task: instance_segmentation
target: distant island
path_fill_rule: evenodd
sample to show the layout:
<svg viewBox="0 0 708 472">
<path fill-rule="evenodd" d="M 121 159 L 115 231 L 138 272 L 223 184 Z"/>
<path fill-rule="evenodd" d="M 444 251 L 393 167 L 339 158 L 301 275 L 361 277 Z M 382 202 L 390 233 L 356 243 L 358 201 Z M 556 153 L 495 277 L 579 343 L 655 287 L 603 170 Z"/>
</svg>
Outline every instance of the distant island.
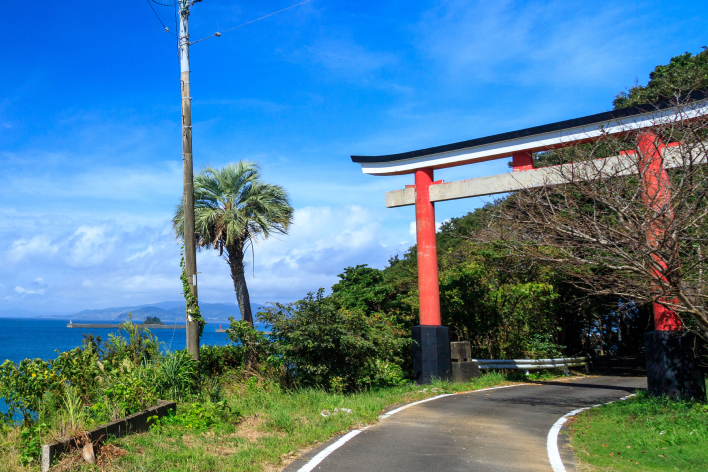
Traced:
<svg viewBox="0 0 708 472">
<path fill-rule="evenodd" d="M 0 318 L 36 318 L 69 319 L 76 323 L 121 323 L 128 320 L 128 312 L 132 313 L 134 323 L 144 323 L 151 324 L 148 320 L 153 317 L 160 320 L 160 324 L 185 324 L 185 301 L 169 301 L 143 305 L 114 307 L 86 310 L 70 313 L 33 313 L 26 310 L 16 309 L 0 309 Z M 236 303 L 212 303 L 200 302 L 200 309 L 207 323 L 228 323 L 228 318 L 232 317 L 237 320 L 241 318 L 240 311 Z M 251 308 L 254 314 L 263 309 L 264 305 L 252 303 Z"/>
</svg>

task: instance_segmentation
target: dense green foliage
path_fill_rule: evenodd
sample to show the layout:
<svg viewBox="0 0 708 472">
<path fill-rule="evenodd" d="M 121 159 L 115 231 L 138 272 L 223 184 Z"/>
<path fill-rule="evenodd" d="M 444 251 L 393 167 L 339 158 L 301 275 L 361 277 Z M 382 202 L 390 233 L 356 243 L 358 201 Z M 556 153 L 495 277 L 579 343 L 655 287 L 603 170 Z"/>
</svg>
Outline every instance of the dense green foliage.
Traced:
<svg viewBox="0 0 708 472">
<path fill-rule="evenodd" d="M 278 304 L 258 314 L 270 327 L 271 333 L 270 337 L 278 357 L 300 386 L 318 386 L 337 391 L 347 391 L 377 385 L 397 384 L 404 380 L 400 367 L 402 352 L 408 345 L 407 338 L 399 335 L 394 326 L 383 317 L 360 308 L 348 308 L 342 305 L 337 297 L 325 297 L 321 288 L 317 294 L 309 294 L 303 300 L 287 305 Z"/>
<path fill-rule="evenodd" d="M 692 56 L 690 52 L 671 58 L 669 64 L 659 65 L 649 75 L 650 79 L 646 86 L 636 85 L 628 90 L 617 95 L 613 103 L 616 109 L 649 103 L 698 90 L 708 89 L 708 50 Z"/>
<path fill-rule="evenodd" d="M 152 317 L 148 316 L 145 321 L 144 324 L 149 324 L 164 325 L 164 324 L 160 319 L 159 317 Z"/>
<path fill-rule="evenodd" d="M 661 472 L 678 470 L 685 471 L 704 471 L 706 467 L 706 449 L 708 445 L 708 405 L 689 402 L 676 402 L 666 398 L 653 398 L 641 391 L 635 398 L 583 412 L 570 428 L 570 432 L 577 459 L 583 464 L 583 470 L 598 471 L 604 470 Z"/>
</svg>

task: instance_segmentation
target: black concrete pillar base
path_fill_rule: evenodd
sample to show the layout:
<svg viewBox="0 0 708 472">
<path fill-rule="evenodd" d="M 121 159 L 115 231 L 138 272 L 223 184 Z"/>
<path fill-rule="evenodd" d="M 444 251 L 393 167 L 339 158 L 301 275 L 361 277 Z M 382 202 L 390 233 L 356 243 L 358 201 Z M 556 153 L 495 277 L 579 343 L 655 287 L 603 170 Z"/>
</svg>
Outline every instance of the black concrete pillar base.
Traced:
<svg viewBox="0 0 708 472">
<path fill-rule="evenodd" d="M 665 395 L 676 400 L 706 400 L 705 382 L 703 374 L 699 369 L 695 359 L 694 350 L 695 335 L 688 333 L 680 333 L 672 331 L 655 331 L 645 333 L 648 393 L 652 396 L 660 396 Z"/>
<path fill-rule="evenodd" d="M 412 327 L 413 353 L 413 377 L 416 382 L 420 384 L 428 384 L 433 380 L 450 380 L 451 358 L 449 335 L 448 328 L 443 326 L 428 326 L 420 325 Z"/>
</svg>

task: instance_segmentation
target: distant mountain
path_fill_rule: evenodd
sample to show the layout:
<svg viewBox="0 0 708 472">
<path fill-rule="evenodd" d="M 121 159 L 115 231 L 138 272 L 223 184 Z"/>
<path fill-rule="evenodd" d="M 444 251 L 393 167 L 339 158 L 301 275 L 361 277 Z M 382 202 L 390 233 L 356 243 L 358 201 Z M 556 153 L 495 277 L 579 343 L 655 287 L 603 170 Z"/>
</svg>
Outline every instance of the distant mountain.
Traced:
<svg viewBox="0 0 708 472">
<path fill-rule="evenodd" d="M 160 308 L 164 310 L 171 310 L 169 309 L 184 307 L 185 303 L 184 301 L 166 301 L 164 302 L 160 302 L 151 304 L 148 306 L 152 306 Z"/>
<path fill-rule="evenodd" d="M 85 310 L 70 315 L 69 318 L 73 321 L 85 321 L 123 322 L 128 320 L 128 312 L 132 315 L 133 321 L 142 322 L 148 317 L 157 317 L 166 324 L 176 323 L 182 325 L 185 321 L 186 311 L 185 302 L 162 302 L 150 305 L 142 305 L 130 307 L 116 307 L 94 310 Z M 207 322 L 228 322 L 229 317 L 241 318 L 240 311 L 236 303 L 207 303 L 201 302 L 200 307 L 202 314 Z M 251 308 L 254 314 L 265 306 L 252 303 Z"/>
<path fill-rule="evenodd" d="M 123 322 L 128 319 L 128 312 L 131 312 L 134 321 L 142 322 L 149 316 L 155 316 L 167 324 L 176 323 L 182 325 L 185 321 L 185 301 L 164 301 L 159 303 L 130 306 L 112 307 L 100 309 L 85 310 L 74 313 L 48 312 L 39 313 L 20 309 L 0 309 L 0 318 L 65 318 L 74 322 L 98 322 L 108 323 Z M 204 317 L 207 322 L 217 322 L 228 323 L 228 318 L 233 316 L 236 320 L 241 318 L 240 311 L 236 303 L 209 303 L 201 302 L 200 308 Z M 251 308 L 254 315 L 265 306 L 252 302 Z"/>
</svg>

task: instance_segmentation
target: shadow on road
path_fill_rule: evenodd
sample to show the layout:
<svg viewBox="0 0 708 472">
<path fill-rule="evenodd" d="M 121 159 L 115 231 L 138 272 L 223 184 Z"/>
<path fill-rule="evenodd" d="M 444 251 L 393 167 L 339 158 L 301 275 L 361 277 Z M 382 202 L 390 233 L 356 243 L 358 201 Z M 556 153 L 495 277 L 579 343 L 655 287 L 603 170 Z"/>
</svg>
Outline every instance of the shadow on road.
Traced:
<svg viewBox="0 0 708 472">
<path fill-rule="evenodd" d="M 618 390 L 625 391 L 631 393 L 637 390 L 646 390 L 646 388 L 640 387 L 619 386 L 613 385 L 592 384 L 588 384 L 576 382 L 572 382 L 566 383 L 562 382 L 542 381 L 537 381 L 527 380 L 526 383 L 542 385 L 562 386 L 566 386 L 570 388 L 584 388 L 595 389 Z"/>
</svg>

